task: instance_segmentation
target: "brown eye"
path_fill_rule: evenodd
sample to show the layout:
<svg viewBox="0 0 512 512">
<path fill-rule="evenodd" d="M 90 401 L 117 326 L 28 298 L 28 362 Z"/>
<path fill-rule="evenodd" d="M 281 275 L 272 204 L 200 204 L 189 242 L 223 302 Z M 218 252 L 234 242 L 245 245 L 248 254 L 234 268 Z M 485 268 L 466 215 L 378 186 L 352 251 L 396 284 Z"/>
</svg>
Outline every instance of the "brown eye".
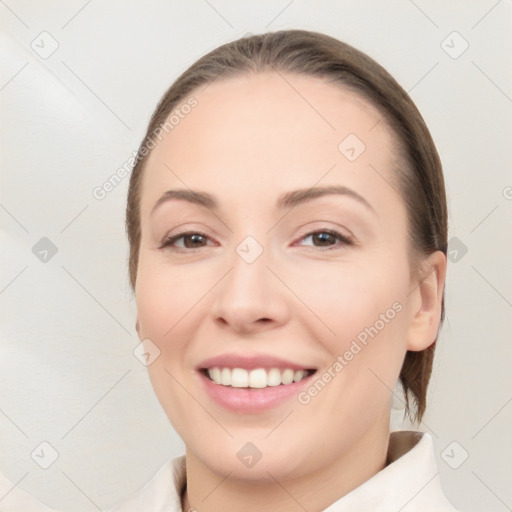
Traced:
<svg viewBox="0 0 512 512">
<path fill-rule="evenodd" d="M 202 246 L 205 241 L 205 237 L 202 236 L 204 235 L 198 234 L 194 234 L 190 235 L 187 235 L 183 236 L 184 244 L 184 246 L 188 248 L 192 248 L 200 246 Z"/>
<path fill-rule="evenodd" d="M 312 235 L 312 240 L 318 242 L 318 245 L 322 246 L 329 245 L 336 243 L 336 236 L 331 233 L 324 232 L 320 232 Z"/>
<path fill-rule="evenodd" d="M 162 244 L 161 248 L 168 247 L 172 247 L 190 249 L 199 248 L 205 246 L 208 238 L 207 236 L 201 233 L 195 232 L 188 232 L 184 233 L 180 233 L 166 239 Z"/>
<path fill-rule="evenodd" d="M 309 239 L 313 242 L 313 247 L 323 247 L 329 249 L 335 249 L 341 246 L 346 245 L 350 245 L 353 243 L 350 239 L 338 232 L 333 230 L 321 230 L 310 233 L 301 239 L 303 241 Z M 311 245 L 309 244 L 301 243 L 300 245 Z"/>
</svg>

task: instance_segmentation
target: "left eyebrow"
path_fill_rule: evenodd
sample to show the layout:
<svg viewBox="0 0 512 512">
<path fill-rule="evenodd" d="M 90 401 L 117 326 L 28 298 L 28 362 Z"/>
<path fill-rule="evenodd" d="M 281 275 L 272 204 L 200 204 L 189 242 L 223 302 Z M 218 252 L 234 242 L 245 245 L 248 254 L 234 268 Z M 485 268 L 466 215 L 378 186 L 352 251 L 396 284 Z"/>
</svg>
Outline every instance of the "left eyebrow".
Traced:
<svg viewBox="0 0 512 512">
<path fill-rule="evenodd" d="M 354 190 L 344 186 L 338 185 L 332 185 L 334 186 L 315 187 L 307 189 L 301 189 L 285 193 L 279 197 L 277 203 L 279 208 L 291 208 L 314 199 L 328 195 L 340 195 L 349 197 L 355 200 L 376 214 L 376 212 L 372 205 L 362 196 Z"/>
</svg>

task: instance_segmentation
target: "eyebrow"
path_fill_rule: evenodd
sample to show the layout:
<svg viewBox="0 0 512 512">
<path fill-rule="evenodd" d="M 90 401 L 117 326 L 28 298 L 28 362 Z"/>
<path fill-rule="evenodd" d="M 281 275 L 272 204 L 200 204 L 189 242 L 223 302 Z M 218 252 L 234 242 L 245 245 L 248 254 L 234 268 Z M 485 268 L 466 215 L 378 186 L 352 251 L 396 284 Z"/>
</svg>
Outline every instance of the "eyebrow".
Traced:
<svg viewBox="0 0 512 512">
<path fill-rule="evenodd" d="M 291 208 L 318 198 L 330 195 L 339 195 L 349 197 L 363 205 L 374 213 L 376 213 L 371 204 L 362 196 L 355 191 L 347 187 L 339 185 L 316 187 L 305 189 L 300 189 L 284 193 L 277 200 L 278 209 Z M 195 191 L 188 189 L 176 189 L 166 191 L 156 202 L 151 212 L 152 215 L 159 206 L 172 200 L 184 200 L 190 203 L 202 206 L 214 211 L 218 211 L 219 204 L 215 197 L 207 192 Z"/>
<path fill-rule="evenodd" d="M 184 200 L 194 204 L 200 205 L 212 210 L 218 210 L 218 203 L 214 197 L 210 194 L 205 192 L 195 191 L 188 189 L 175 189 L 166 191 L 156 202 L 152 209 L 151 213 L 152 215 L 159 206 L 172 200 Z"/>
<path fill-rule="evenodd" d="M 361 195 L 352 189 L 341 185 L 332 185 L 334 186 L 315 187 L 307 189 L 301 189 L 285 193 L 279 198 L 277 203 L 280 208 L 291 208 L 303 203 L 310 201 L 317 198 L 329 195 L 340 195 L 349 197 L 355 200 L 367 208 L 376 213 L 371 204 Z"/>
</svg>

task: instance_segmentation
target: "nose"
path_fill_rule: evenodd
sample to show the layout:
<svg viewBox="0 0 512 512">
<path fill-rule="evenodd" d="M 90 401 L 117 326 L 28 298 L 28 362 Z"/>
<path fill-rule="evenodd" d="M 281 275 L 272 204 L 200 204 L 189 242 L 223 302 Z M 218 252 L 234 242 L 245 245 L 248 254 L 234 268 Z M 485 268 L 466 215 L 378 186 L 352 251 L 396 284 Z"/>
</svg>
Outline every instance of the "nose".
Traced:
<svg viewBox="0 0 512 512">
<path fill-rule="evenodd" d="M 268 330 L 284 325 L 289 319 L 290 311 L 288 302 L 289 298 L 286 294 L 286 289 L 277 277 L 274 268 L 272 272 L 267 266 L 267 260 L 264 252 L 257 260 L 249 263 L 237 254 L 234 255 L 232 268 L 221 282 L 216 287 L 216 297 L 210 311 L 215 322 L 222 328 L 230 328 L 238 333 L 245 334 Z"/>
</svg>

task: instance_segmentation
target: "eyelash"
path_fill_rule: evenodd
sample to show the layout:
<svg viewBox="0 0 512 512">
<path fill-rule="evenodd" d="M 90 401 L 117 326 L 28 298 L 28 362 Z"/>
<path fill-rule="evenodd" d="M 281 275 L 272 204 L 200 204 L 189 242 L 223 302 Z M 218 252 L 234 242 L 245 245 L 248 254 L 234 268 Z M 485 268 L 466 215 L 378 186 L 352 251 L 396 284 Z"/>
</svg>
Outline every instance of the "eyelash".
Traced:
<svg viewBox="0 0 512 512">
<path fill-rule="evenodd" d="M 326 251 L 339 249 L 343 246 L 347 246 L 354 245 L 354 242 L 348 237 L 335 230 L 329 229 L 320 229 L 306 234 L 301 240 L 302 241 L 312 236 L 320 234 L 328 234 L 336 237 L 339 241 L 339 243 L 331 246 L 312 246 L 323 251 Z M 160 249 L 169 248 L 183 252 L 190 252 L 203 247 L 203 246 L 192 248 L 176 248 L 171 246 L 179 239 L 194 235 L 198 235 L 206 239 L 210 239 L 207 235 L 198 231 L 186 231 L 172 236 L 165 239 L 159 248 Z"/>
</svg>

